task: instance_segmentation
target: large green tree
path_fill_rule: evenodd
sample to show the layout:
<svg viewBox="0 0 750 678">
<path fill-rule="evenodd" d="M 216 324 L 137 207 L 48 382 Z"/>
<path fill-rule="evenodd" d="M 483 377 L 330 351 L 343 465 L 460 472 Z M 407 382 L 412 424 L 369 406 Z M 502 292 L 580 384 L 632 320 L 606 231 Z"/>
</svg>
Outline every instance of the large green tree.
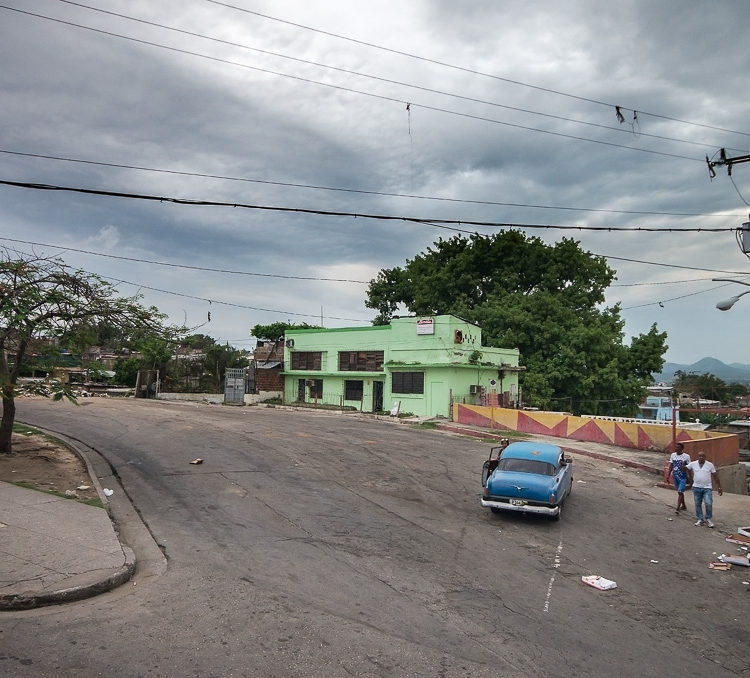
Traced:
<svg viewBox="0 0 750 678">
<path fill-rule="evenodd" d="M 127 336 L 140 332 L 163 335 L 167 332 L 163 324 L 164 316 L 153 307 L 147 308 L 141 305 L 139 296 L 125 298 L 117 296 L 111 285 L 99 277 L 84 271 L 71 269 L 60 259 L 29 255 L 19 256 L 5 249 L 0 254 L 0 387 L 2 391 L 3 408 L 0 426 L 0 453 L 12 453 L 12 431 L 16 413 L 15 398 L 20 367 L 33 338 L 56 338 L 76 334 L 76 328 L 93 326 L 105 322 Z"/>
<path fill-rule="evenodd" d="M 604 258 L 584 251 L 576 240 L 564 239 L 552 246 L 513 229 L 488 237 L 477 235 L 440 240 L 401 267 L 381 270 L 368 289 L 367 306 L 379 311 L 374 323 L 385 323 L 403 306 L 416 315 L 453 314 L 482 326 L 484 345 L 519 349 L 527 370 L 523 377 L 524 401 L 541 407 L 602 414 L 632 414 L 653 374 L 662 368 L 667 336 L 652 326 L 649 332 L 633 338 L 629 347 L 623 344 L 624 324 L 618 306 L 604 308 L 605 292 L 616 276 Z"/>
</svg>

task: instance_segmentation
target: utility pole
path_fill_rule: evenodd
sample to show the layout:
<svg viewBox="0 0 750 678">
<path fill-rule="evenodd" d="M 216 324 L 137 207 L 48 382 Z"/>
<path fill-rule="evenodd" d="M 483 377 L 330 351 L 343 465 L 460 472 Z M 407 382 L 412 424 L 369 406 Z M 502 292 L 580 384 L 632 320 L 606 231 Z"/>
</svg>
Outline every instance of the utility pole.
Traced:
<svg viewBox="0 0 750 678">
<path fill-rule="evenodd" d="M 747 162 L 750 162 L 750 154 L 736 157 L 733 158 L 727 157 L 725 148 L 720 148 L 720 156 L 719 160 L 713 161 L 709 160 L 708 156 L 706 156 L 706 160 L 708 167 L 710 178 L 716 177 L 715 167 L 720 166 L 726 166 L 728 175 L 731 176 L 732 172 L 732 166 L 735 164 L 739 164 Z"/>
</svg>

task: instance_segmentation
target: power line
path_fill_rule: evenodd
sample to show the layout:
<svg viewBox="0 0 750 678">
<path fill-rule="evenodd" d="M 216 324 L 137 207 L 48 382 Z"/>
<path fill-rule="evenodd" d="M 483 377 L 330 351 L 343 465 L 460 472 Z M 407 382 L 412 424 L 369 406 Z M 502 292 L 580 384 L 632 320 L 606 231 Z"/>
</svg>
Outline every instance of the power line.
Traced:
<svg viewBox="0 0 750 678">
<path fill-rule="evenodd" d="M 644 115 L 699 127 L 746 136 L 750 136 L 750 133 L 728 129 L 707 124 L 694 122 L 646 111 L 625 108 L 616 104 L 540 86 L 460 66 L 372 43 L 286 20 L 282 19 L 216 0 L 205 0 L 206 2 L 299 28 L 387 52 L 456 70 L 520 86 L 585 102 L 622 110 L 627 110 L 638 115 Z"/>
<path fill-rule="evenodd" d="M 201 297 L 154 287 L 108 276 L 90 273 L 103 279 L 134 286 L 140 289 L 146 289 L 170 295 L 206 302 L 211 305 L 222 305 L 250 310 L 274 313 L 290 316 L 317 318 L 324 318 L 330 320 L 339 320 L 351 322 L 372 322 L 368 320 L 330 316 L 321 316 L 321 314 L 309 314 L 257 307 Z M 105 257 L 113 256 L 109 255 L 53 245 L 47 245 L 43 243 L 37 243 L 9 238 L 0 237 L 0 240 L 32 245 L 54 247 L 66 250 L 85 253 Z M 196 269 L 197 267 L 186 265 L 180 265 L 161 262 L 149 262 L 145 260 L 129 259 L 133 261 L 142 261 L 146 263 L 152 263 L 164 266 L 171 266 L 190 269 Z M 237 273 L 229 271 L 221 271 L 217 269 L 201 269 L 199 270 L 216 271 L 226 273 Z M 13 251 L 26 256 L 32 256 L 27 252 L 22 252 L 14 248 Z M 291 276 L 268 276 L 272 277 L 293 277 Z M 124 257 L 111 257 L 121 259 L 128 259 Z"/>
<path fill-rule="evenodd" d="M 0 149 L 0 153 L 10 155 L 122 169 L 127 169 L 173 175 L 224 180 L 265 185 L 378 196 L 383 197 L 392 197 L 461 204 L 466 204 L 580 212 L 661 216 L 698 216 L 706 218 L 729 217 L 744 217 L 744 214 L 682 212 L 684 213 L 640 210 L 616 210 L 612 209 L 519 203 L 496 201 L 488 201 L 408 194 L 294 183 L 194 172 L 182 171 L 84 159 Z"/>
<path fill-rule="evenodd" d="M 666 157 L 703 163 L 704 159 L 641 148 L 559 132 L 509 122 L 415 102 L 399 98 L 376 94 L 353 88 L 318 81 L 313 79 L 249 65 L 238 62 L 165 45 L 151 41 L 140 39 L 55 18 L 6 6 L 0 4 L 0 8 L 105 35 L 182 54 L 188 55 L 234 66 L 287 78 L 302 82 L 391 102 L 478 121 L 496 124 L 526 131 L 531 131 L 572 140 L 598 144 L 605 146 Z"/>
<path fill-rule="evenodd" d="M 277 274 L 261 274 L 249 272 L 200 267 L 184 264 L 179 264 L 113 255 L 54 244 L 29 241 L 0 236 L 0 241 L 5 241 L 41 247 L 49 247 L 67 251 L 108 258 L 118 259 L 154 265 L 220 273 L 267 277 L 272 278 L 313 280 L 365 284 L 370 284 L 366 281 L 324 278 L 306 278 Z M 744 277 L 750 275 L 748 272 L 732 271 L 718 269 L 702 268 L 626 258 L 591 252 L 589 253 L 594 256 L 615 260 L 669 268 L 676 268 L 739 276 Z M 705 280 L 711 280 L 712 278 L 625 284 L 614 284 L 609 287 L 649 286 L 682 283 L 699 282 Z M 212 300 L 198 297 L 193 297 L 211 303 Z M 158 290 L 170 294 L 180 294 L 162 290 Z"/>
<path fill-rule="evenodd" d="M 288 207 L 257 205 L 234 202 L 188 199 L 113 191 L 4 180 L 0 180 L 0 185 L 4 185 L 35 190 L 71 192 L 83 194 L 195 206 L 227 207 L 276 212 L 359 218 L 387 221 L 397 221 L 428 225 L 461 233 L 473 234 L 476 232 L 455 227 L 459 225 L 505 228 L 600 232 L 634 233 L 639 232 L 673 232 L 677 233 L 700 232 L 712 233 L 723 232 L 735 232 L 737 228 L 716 228 L 706 227 L 684 228 L 658 227 L 635 227 L 623 228 L 607 226 L 572 226 L 541 224 L 528 224 L 509 222 L 499 222 L 411 217 Z"/>
<path fill-rule="evenodd" d="M 199 33 L 91 6 L 70 0 L 58 0 L 59 2 L 146 25 L 189 36 L 300 63 L 327 69 L 346 74 L 418 90 L 471 102 L 581 125 L 585 125 L 616 132 L 630 134 L 629 130 L 619 127 L 586 121 L 513 106 L 427 87 L 412 83 L 387 78 L 284 54 L 214 37 Z M 638 136 L 715 149 L 717 145 L 647 133 L 640 131 Z M 732 149 L 731 150 L 743 153 L 744 149 Z"/>
<path fill-rule="evenodd" d="M 682 265 L 656 262 L 621 257 L 603 254 L 596 255 L 609 259 L 631 263 L 636 263 L 648 265 L 654 265 L 669 268 L 675 268 L 679 269 L 700 271 L 707 272 L 719 272 L 733 274 L 741 276 L 745 276 L 750 275 L 747 271 L 720 271 L 716 269 L 698 267 Z"/>
<path fill-rule="evenodd" d="M 283 279 L 334 282 L 364 284 L 369 284 L 368 282 L 359 280 L 298 276 L 261 273 L 204 267 L 149 260 L 102 253 L 59 245 L 15 239 L 0 236 L 0 240 L 42 247 L 51 247 L 67 251 L 108 258 L 162 266 L 229 274 Z"/>
<path fill-rule="evenodd" d="M 324 318 L 330 320 L 338 320 L 350 322 L 363 322 L 370 323 L 370 320 L 357 319 L 329 316 L 322 316 L 319 314 L 308 314 L 257 307 L 229 302 L 220 301 L 157 288 L 125 280 L 104 276 L 100 276 L 101 278 L 114 281 L 119 283 L 128 284 L 140 288 L 158 292 L 206 302 L 213 305 L 221 305 L 257 311 L 267 312 L 291 316 L 315 318 Z M 184 268 L 193 268 L 187 266 Z"/>
</svg>

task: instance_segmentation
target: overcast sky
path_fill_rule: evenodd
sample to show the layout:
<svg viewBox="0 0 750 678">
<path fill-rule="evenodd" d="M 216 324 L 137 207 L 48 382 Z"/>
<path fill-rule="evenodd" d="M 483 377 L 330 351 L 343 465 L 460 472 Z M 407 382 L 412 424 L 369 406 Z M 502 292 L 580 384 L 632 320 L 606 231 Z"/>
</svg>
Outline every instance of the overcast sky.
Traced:
<svg viewBox="0 0 750 678">
<path fill-rule="evenodd" d="M 186 205 L 0 185 L 0 247 L 62 257 L 68 264 L 115 280 L 122 295 L 140 294 L 177 323 L 242 348 L 251 348 L 250 327 L 277 321 L 307 322 L 332 327 L 368 325 L 375 313 L 364 306 L 367 284 L 380 269 L 400 266 L 437 240 L 463 232 L 496 233 L 500 226 L 435 225 L 262 209 L 256 207 L 579 228 L 575 230 L 526 228 L 549 244 L 570 236 L 592 253 L 607 256 L 618 277 L 607 293 L 607 305 L 621 304 L 626 343 L 655 324 L 668 335 L 667 361 L 688 364 L 710 355 L 728 363 L 749 363 L 750 294 L 724 313 L 715 304 L 750 287 L 711 280 L 727 276 L 750 282 L 750 264 L 737 243 L 735 230 L 750 219 L 750 163 L 718 168 L 712 181 L 705 158 L 746 156 L 750 147 L 748 96 L 750 53 L 745 44 L 750 8 L 746 0 L 624 0 L 620 2 L 495 0 L 325 1 L 93 0 L 87 5 L 57 0 L 4 0 L 0 20 L 0 180 L 251 206 Z"/>
</svg>

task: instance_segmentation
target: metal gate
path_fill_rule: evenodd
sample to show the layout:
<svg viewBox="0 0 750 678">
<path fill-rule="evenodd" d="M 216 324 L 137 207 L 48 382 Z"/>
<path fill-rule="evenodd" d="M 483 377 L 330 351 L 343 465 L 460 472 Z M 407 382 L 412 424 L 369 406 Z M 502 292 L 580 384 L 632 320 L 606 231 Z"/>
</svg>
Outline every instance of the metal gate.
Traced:
<svg viewBox="0 0 750 678">
<path fill-rule="evenodd" d="M 244 404 L 245 382 L 245 370 L 242 368 L 227 368 L 225 371 L 225 377 L 224 404 Z"/>
</svg>

